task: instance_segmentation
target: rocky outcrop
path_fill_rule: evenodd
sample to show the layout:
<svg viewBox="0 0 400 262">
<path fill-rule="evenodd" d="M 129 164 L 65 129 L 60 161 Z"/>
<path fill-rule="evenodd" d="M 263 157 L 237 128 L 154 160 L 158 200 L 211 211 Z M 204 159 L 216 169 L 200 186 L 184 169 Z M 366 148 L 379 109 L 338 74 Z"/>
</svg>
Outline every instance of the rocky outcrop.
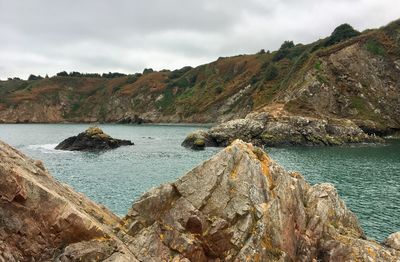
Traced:
<svg viewBox="0 0 400 262">
<path fill-rule="evenodd" d="M 134 143 L 128 140 L 115 139 L 104 133 L 100 128 L 96 127 L 89 127 L 86 131 L 81 133 L 76 136 L 70 137 L 66 139 L 56 146 L 55 149 L 63 150 L 76 151 L 94 151 L 107 150 L 117 148 L 121 146 L 130 145 L 134 145 Z"/>
<path fill-rule="evenodd" d="M 19 152 L 0 141 L 0 261 L 80 261 L 96 261 L 110 259 L 107 261 L 137 261 L 132 253 L 113 232 L 113 226 L 120 224 L 120 219 L 105 208 L 93 202 L 83 195 L 76 192 L 71 188 L 58 182 L 52 178 L 43 166 L 42 162 L 31 160 Z"/>
<path fill-rule="evenodd" d="M 236 139 L 240 139 L 261 146 L 313 145 L 340 145 L 354 143 L 380 143 L 385 141 L 374 135 L 368 135 L 350 120 L 328 119 L 327 120 L 309 117 L 293 116 L 272 116 L 265 112 L 249 114 L 246 118 L 233 120 L 218 125 L 207 131 L 195 132 L 188 135 L 182 144 L 183 146 L 193 148 L 195 139 L 191 138 L 201 136 L 201 139 L 205 141 L 204 145 L 217 146 L 226 146 Z"/>
<path fill-rule="evenodd" d="M 126 116 L 117 121 L 117 123 L 122 124 L 139 124 L 150 123 L 153 121 L 145 119 L 144 119 L 140 117 L 141 116 L 135 114 L 134 116 Z"/>
<path fill-rule="evenodd" d="M 389 245 L 385 246 L 366 239 L 353 213 L 347 209 L 334 187 L 329 184 L 309 185 L 300 174 L 287 172 L 272 160 L 259 148 L 238 140 L 173 183 L 163 185 L 148 192 L 133 204 L 126 217 L 121 220 L 103 207 L 97 205 L 68 187 L 57 182 L 45 171 L 41 162 L 35 162 L 0 141 L 0 260 L 11 261 L 229 261 L 399 261 L 400 252 Z"/>
<path fill-rule="evenodd" d="M 311 261 L 315 260 L 328 261 L 396 261 L 399 257 L 400 253 L 391 249 L 387 249 L 372 241 L 366 240 L 354 214 L 349 211 L 333 186 L 329 184 L 310 186 L 299 173 L 287 173 L 260 149 L 237 140 L 231 145 L 211 159 L 191 171 L 176 182 L 155 189 L 146 194 L 134 204 L 124 220 L 127 231 L 135 240 L 128 246 L 145 260 L 152 261 L 172 260 L 177 261 L 187 258 L 191 261 L 245 261 Z"/>
<path fill-rule="evenodd" d="M 187 136 L 183 142 L 182 141 L 182 146 L 190 148 L 194 150 L 202 150 L 206 147 L 213 147 L 218 146 L 217 142 L 209 135 L 209 133 L 203 130 L 198 130 L 194 132 L 193 132 Z"/>
</svg>

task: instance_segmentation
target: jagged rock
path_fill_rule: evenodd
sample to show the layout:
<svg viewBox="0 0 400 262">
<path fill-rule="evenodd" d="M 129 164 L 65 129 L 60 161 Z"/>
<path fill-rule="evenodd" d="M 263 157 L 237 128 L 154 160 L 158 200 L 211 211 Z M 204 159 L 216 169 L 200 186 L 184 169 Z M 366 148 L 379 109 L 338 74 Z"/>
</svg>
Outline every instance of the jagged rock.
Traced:
<svg viewBox="0 0 400 262">
<path fill-rule="evenodd" d="M 239 119 L 233 120 L 217 125 L 206 132 L 202 131 L 202 136 L 207 138 L 208 141 L 213 141 L 215 146 L 226 146 L 236 139 L 241 139 L 259 146 L 305 145 L 340 145 L 352 143 L 361 143 L 366 142 L 381 143 L 385 140 L 374 135 L 369 135 L 365 133 L 355 124 L 349 120 L 330 119 L 326 120 L 308 117 L 294 116 L 271 116 L 265 113 L 254 113 L 250 114 L 244 119 Z M 183 143 L 183 146 L 190 147 L 191 144 Z M 185 140 L 190 140 L 191 133 Z"/>
<path fill-rule="evenodd" d="M 396 232 L 388 236 L 383 242 L 383 244 L 390 247 L 400 251 L 400 232 Z"/>
<path fill-rule="evenodd" d="M 81 194 L 74 192 L 70 187 L 60 184 L 51 177 L 40 162 L 35 162 L 0 141 L 0 261 L 186 261 L 365 261 L 400 261 L 400 251 L 366 239 L 353 213 L 348 210 L 331 184 L 308 185 L 300 174 L 287 172 L 272 160 L 259 148 L 237 140 L 229 146 L 173 183 L 163 185 L 148 192 L 133 204 L 126 217 L 121 220 L 106 209 L 94 203 Z"/>
<path fill-rule="evenodd" d="M 375 242 L 366 240 L 354 214 L 348 210 L 332 185 L 326 184 L 310 186 L 299 173 L 288 173 L 267 156 L 262 150 L 237 140 L 228 147 L 172 184 L 163 185 L 145 194 L 132 206 L 124 220 L 125 230 L 133 238 L 128 247 L 139 257 L 146 261 L 156 261 L 188 259 L 192 261 L 396 261 L 400 258 L 400 252 L 382 246 Z"/>
<path fill-rule="evenodd" d="M 113 149 L 121 146 L 130 145 L 134 145 L 134 143 L 128 140 L 115 139 L 104 133 L 100 128 L 96 127 L 89 127 L 86 131 L 81 133 L 76 136 L 70 137 L 66 139 L 57 145 L 55 149 L 63 150 L 76 151 L 93 151 Z"/>
<path fill-rule="evenodd" d="M 136 261 L 134 256 L 121 241 L 113 233 L 112 226 L 120 224 L 120 219 L 105 208 L 96 204 L 83 195 L 76 192 L 69 187 L 61 184 L 52 178 L 44 168 L 42 163 L 28 159 L 27 157 L 0 141 L 0 261 L 79 261 L 79 257 L 84 261 L 97 261 L 96 258 L 116 258 L 108 261 L 120 261 L 119 259 L 128 258 L 132 261 Z"/>
</svg>

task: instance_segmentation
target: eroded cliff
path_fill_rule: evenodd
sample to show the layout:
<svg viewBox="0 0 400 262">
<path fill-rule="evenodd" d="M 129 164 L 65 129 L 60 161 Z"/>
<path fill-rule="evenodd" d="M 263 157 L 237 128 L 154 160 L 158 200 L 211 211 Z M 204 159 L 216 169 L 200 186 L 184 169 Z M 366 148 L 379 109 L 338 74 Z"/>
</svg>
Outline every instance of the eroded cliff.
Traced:
<svg viewBox="0 0 400 262">
<path fill-rule="evenodd" d="M 140 123 L 149 121 L 158 122 L 222 122 L 238 118 L 244 118 L 250 112 L 260 112 L 275 113 L 280 110 L 287 115 L 312 117 L 320 119 L 330 118 L 351 120 L 366 132 L 385 135 L 400 130 L 400 19 L 382 28 L 370 30 L 344 38 L 339 42 L 330 41 L 334 35 L 309 44 L 285 44 L 277 51 L 221 58 L 214 62 L 193 68 L 189 67 L 171 71 L 167 70 L 158 71 L 146 70 L 142 74 L 118 75 L 112 78 L 75 73 L 56 76 L 46 79 L 25 81 L 14 79 L 0 82 L 0 122 L 105 122 Z"/>
</svg>

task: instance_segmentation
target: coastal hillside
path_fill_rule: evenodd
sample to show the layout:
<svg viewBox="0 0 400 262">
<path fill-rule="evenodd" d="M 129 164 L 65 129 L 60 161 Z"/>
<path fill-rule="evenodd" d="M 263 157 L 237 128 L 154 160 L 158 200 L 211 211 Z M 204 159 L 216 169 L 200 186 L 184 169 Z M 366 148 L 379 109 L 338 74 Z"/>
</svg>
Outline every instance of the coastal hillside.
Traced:
<svg viewBox="0 0 400 262">
<path fill-rule="evenodd" d="M 400 261 L 399 232 L 392 234 L 382 243 L 367 239 L 355 216 L 346 206 L 332 185 L 324 183 L 310 186 L 299 173 L 286 171 L 259 148 L 236 139 L 232 144 L 172 183 L 162 185 L 147 192 L 133 204 L 124 219 L 114 215 L 105 207 L 95 203 L 82 194 L 55 180 L 46 169 L 41 161 L 30 159 L 15 149 L 0 141 L 0 261 L 210 261 Z"/>
<path fill-rule="evenodd" d="M 262 50 L 255 54 L 221 58 L 214 62 L 196 67 L 185 67 L 174 71 L 145 69 L 142 73 L 127 75 L 117 73 L 99 74 L 70 73 L 62 72 L 52 77 L 31 76 L 28 81 L 15 78 L 0 82 L 0 121 L 8 123 L 33 122 L 111 122 L 134 123 L 146 121 L 157 122 L 222 122 L 233 119 L 245 117 L 250 112 L 258 111 L 319 118 L 351 119 L 364 130 L 386 133 L 400 129 L 400 19 L 381 28 L 358 32 L 349 25 L 344 24 L 336 28 L 330 36 L 309 44 L 298 44 L 286 40 L 278 50 L 273 52 Z"/>
</svg>

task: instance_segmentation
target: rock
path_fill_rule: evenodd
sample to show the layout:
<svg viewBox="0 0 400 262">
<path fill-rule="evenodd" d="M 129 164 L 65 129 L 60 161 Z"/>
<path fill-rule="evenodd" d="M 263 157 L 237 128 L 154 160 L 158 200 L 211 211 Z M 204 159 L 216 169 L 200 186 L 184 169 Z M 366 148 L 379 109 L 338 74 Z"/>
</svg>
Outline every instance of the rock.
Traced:
<svg viewBox="0 0 400 262">
<path fill-rule="evenodd" d="M 319 145 L 339 145 L 355 143 L 384 143 L 383 139 L 374 135 L 367 134 L 350 120 L 328 119 L 327 120 L 316 118 L 297 116 L 270 116 L 264 112 L 262 113 L 254 113 L 250 114 L 244 119 L 239 119 L 233 120 L 217 125 L 206 132 L 202 131 L 202 136 L 207 138 L 207 140 L 212 141 L 218 146 L 226 146 L 236 139 L 241 139 L 259 146 L 272 146 L 305 145 L 310 146 Z M 186 139 L 190 141 L 191 133 Z M 182 146 L 188 146 L 186 142 Z"/>
<path fill-rule="evenodd" d="M 113 232 L 112 227 L 120 224 L 121 220 L 107 209 L 96 204 L 83 195 L 76 192 L 52 178 L 44 168 L 42 163 L 31 160 L 16 150 L 0 141 L 0 261 L 80 261 L 95 261 L 97 257 L 104 258 L 112 256 L 127 257 L 136 262 L 134 256 Z"/>
<path fill-rule="evenodd" d="M 100 128 L 96 127 L 89 127 L 86 131 L 81 133 L 76 136 L 70 137 L 66 139 L 56 146 L 55 149 L 63 150 L 76 151 L 92 151 L 107 150 L 117 148 L 121 146 L 130 145 L 134 145 L 134 143 L 128 140 L 115 139 L 104 133 Z"/>
<path fill-rule="evenodd" d="M 372 241 L 366 240 L 355 216 L 340 199 L 335 188 L 331 184 L 309 185 L 300 174 L 286 172 L 260 149 L 244 142 L 237 140 L 209 160 L 195 168 L 177 181 L 154 189 L 144 195 L 132 206 L 124 220 L 125 230 L 134 239 L 127 245 L 136 255 L 145 261 L 161 261 L 174 259 L 178 261 L 185 259 L 192 261 L 397 261 L 400 257 L 400 252 L 390 250 Z"/>
<path fill-rule="evenodd" d="M 189 134 L 181 144 L 182 146 L 190 148 L 194 150 L 202 150 L 206 147 L 210 147 L 217 146 L 217 144 L 206 131 L 200 130 L 199 130 Z"/>
<path fill-rule="evenodd" d="M 53 179 L 42 165 L 30 159 L 4 143 L 0 142 L 0 261 L 213 261 L 400 261 L 400 251 L 366 239 L 354 214 L 348 210 L 333 186 L 328 184 L 309 185 L 300 174 L 287 172 L 271 159 L 258 147 L 236 140 L 229 146 L 173 183 L 165 184 L 151 190 L 134 203 L 122 220 L 106 209 Z"/>
<path fill-rule="evenodd" d="M 132 118 L 132 116 L 126 116 L 117 121 L 117 123 L 122 124 L 140 124 L 149 123 L 153 122 L 149 120 L 143 118 L 138 115 L 135 114 Z"/>
<path fill-rule="evenodd" d="M 400 232 L 396 232 L 388 236 L 383 242 L 383 244 L 387 246 L 395 249 L 400 251 Z"/>
</svg>

